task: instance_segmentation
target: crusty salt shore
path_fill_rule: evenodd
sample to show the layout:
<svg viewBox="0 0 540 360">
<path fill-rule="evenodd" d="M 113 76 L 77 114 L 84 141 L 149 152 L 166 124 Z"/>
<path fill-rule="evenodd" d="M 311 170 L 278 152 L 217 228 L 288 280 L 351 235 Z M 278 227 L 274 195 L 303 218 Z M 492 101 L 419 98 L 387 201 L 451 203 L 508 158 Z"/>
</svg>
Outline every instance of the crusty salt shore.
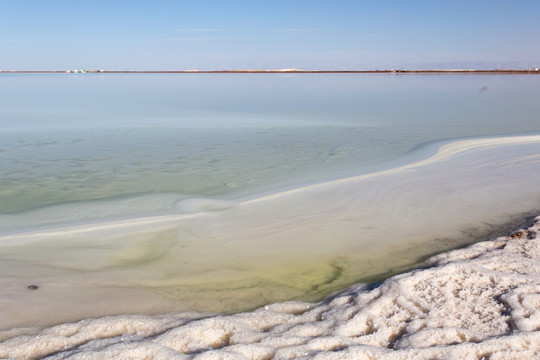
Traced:
<svg viewBox="0 0 540 360">
<path fill-rule="evenodd" d="M 126 315 L 91 319 L 45 328 L 20 328 L 0 332 L 0 358 L 92 359 L 96 358 L 195 359 L 289 359 L 296 358 L 341 359 L 528 359 L 540 357 L 540 216 L 534 225 L 513 235 L 475 244 L 467 248 L 447 252 L 430 259 L 431 267 L 412 271 L 392 277 L 377 286 L 357 285 L 321 303 L 289 302 L 272 304 L 252 312 L 200 319 L 197 314 L 172 314 L 160 316 Z"/>
</svg>

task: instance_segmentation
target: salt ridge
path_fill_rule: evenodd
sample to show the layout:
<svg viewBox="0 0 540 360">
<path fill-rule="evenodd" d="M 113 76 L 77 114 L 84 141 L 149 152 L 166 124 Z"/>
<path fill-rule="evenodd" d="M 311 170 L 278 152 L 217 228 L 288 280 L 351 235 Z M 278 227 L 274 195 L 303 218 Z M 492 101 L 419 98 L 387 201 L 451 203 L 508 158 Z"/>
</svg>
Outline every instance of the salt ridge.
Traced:
<svg viewBox="0 0 540 360">
<path fill-rule="evenodd" d="M 126 315 L 97 318 L 45 328 L 19 328 L 0 332 L 0 357 L 17 359 L 30 358 L 69 359 L 119 358 L 188 359 L 286 359 L 303 358 L 326 359 L 483 359 L 532 359 L 540 355 L 540 215 L 534 225 L 513 235 L 475 244 L 467 248 L 444 253 L 430 259 L 432 267 L 412 271 L 390 278 L 372 290 L 360 284 L 320 303 L 290 302 L 272 304 L 252 312 L 198 319 L 199 315 L 191 313 L 158 316 Z"/>
<path fill-rule="evenodd" d="M 280 192 L 247 200 L 242 203 L 247 204 L 262 201 L 270 200 L 279 197 L 284 196 L 303 191 L 321 188 L 326 186 L 345 183 L 378 176 L 397 173 L 409 170 L 418 167 L 431 164 L 438 162 L 465 151 L 493 146 L 523 144 L 528 144 L 540 142 L 540 135 L 529 135 L 525 136 L 515 136 L 471 139 L 455 141 L 441 146 L 434 155 L 426 159 L 385 170 L 375 172 L 317 184 L 310 185 L 295 189 Z"/>
</svg>

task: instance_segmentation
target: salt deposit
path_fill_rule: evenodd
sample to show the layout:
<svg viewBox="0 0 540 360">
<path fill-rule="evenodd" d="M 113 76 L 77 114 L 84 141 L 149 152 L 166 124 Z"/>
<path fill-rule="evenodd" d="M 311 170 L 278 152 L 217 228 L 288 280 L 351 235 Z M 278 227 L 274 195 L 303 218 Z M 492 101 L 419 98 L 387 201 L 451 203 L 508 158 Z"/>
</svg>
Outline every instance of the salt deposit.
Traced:
<svg viewBox="0 0 540 360">
<path fill-rule="evenodd" d="M 411 271 L 388 279 L 377 286 L 357 285 L 320 303 L 294 302 L 275 303 L 251 312 L 203 318 L 193 312 L 158 316 L 126 315 L 90 319 L 44 328 L 19 328 L 0 332 L 0 357 L 17 359 L 28 358 L 71 359 L 107 358 L 200 359 L 281 359 L 304 358 L 329 359 L 457 359 L 531 359 L 540 355 L 540 216 L 534 225 L 513 235 L 475 244 L 467 248 L 452 251 L 430 258 L 430 268 Z"/>
</svg>

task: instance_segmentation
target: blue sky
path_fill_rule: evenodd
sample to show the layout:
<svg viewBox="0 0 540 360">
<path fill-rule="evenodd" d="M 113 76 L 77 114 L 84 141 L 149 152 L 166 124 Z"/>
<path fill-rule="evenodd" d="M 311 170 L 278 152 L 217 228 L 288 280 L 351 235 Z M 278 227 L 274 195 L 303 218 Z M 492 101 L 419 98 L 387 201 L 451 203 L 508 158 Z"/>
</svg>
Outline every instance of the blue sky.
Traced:
<svg viewBox="0 0 540 360">
<path fill-rule="evenodd" d="M 104 1 L 30 0 L 0 0 L 0 70 L 19 69 L 25 70 L 46 69 L 256 69 L 298 68 L 305 69 L 363 69 L 441 67 L 503 67 L 507 66 L 536 67 L 540 65 L 540 0 L 467 1 L 457 0 L 406 1 L 300 0 L 249 1 L 203 0 Z"/>
</svg>

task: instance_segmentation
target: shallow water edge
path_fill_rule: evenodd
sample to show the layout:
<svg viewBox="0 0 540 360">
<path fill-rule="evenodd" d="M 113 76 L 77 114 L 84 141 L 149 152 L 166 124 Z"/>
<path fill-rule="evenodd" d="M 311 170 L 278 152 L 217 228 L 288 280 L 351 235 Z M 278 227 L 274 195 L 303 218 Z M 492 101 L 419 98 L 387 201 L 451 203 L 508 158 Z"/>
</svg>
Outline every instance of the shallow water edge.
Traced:
<svg viewBox="0 0 540 360">
<path fill-rule="evenodd" d="M 79 215 L 102 214 L 95 209 L 88 211 L 95 203 L 12 215 L 7 224 L 19 224 L 19 228 L 9 229 L 1 237 L 2 287 L 6 289 L 0 313 L 6 327 L 29 325 L 39 321 L 46 325 L 96 316 L 124 313 L 162 313 L 170 311 L 239 312 L 277 301 L 296 299 L 315 300 L 359 281 L 372 282 L 420 264 L 430 255 L 469 244 L 515 218 L 515 214 L 527 214 L 540 208 L 540 191 L 534 187 L 534 180 L 540 171 L 539 150 L 540 136 L 524 136 L 459 140 L 440 146 L 438 151 L 427 158 L 381 171 L 259 196 L 227 201 L 212 199 L 173 200 L 173 209 L 157 215 L 124 215 L 121 219 L 95 218 L 78 223 L 65 223 L 64 213 L 81 222 Z M 118 207 L 119 211 L 138 202 L 136 198 Z M 162 204 L 168 197 L 159 195 L 155 203 Z M 39 291 L 29 291 L 28 286 L 39 286 Z M 36 226 L 36 218 L 43 224 Z"/>
<path fill-rule="evenodd" d="M 332 359 L 371 357 L 385 359 L 476 358 L 480 356 L 494 358 L 532 358 L 540 353 L 540 318 L 538 314 L 538 293 L 540 289 L 540 276 L 538 264 L 540 260 L 540 216 L 533 225 L 510 235 L 441 254 L 430 259 L 431 267 L 394 276 L 376 286 L 356 285 L 322 302 L 310 303 L 293 301 L 271 304 L 254 311 L 225 316 L 202 317 L 195 313 L 172 314 L 158 316 L 138 315 L 123 315 L 91 319 L 45 328 L 20 328 L 0 332 L 0 356 L 13 359 L 26 358 L 70 359 L 118 356 L 187 359 L 197 358 L 212 359 L 226 356 L 233 359 L 272 357 L 286 359 L 305 357 Z"/>
</svg>

